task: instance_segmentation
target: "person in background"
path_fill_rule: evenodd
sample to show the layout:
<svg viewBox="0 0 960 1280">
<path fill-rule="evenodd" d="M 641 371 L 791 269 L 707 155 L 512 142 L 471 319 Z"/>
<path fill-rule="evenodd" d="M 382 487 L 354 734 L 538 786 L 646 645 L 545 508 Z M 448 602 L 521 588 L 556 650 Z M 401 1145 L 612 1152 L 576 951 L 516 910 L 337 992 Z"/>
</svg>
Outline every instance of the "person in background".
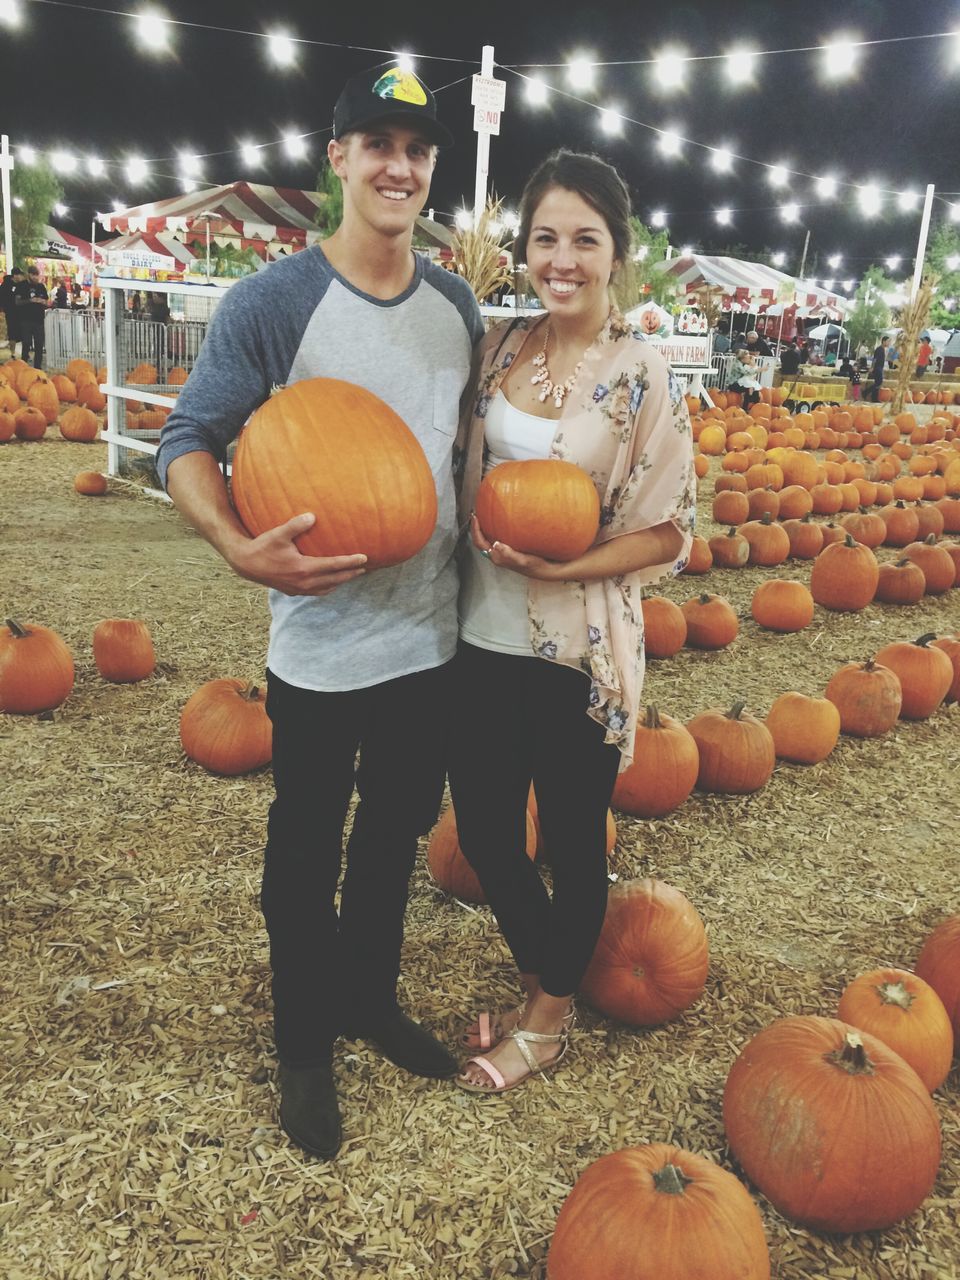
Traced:
<svg viewBox="0 0 960 1280">
<path fill-rule="evenodd" d="M 742 397 L 742 408 L 747 409 L 760 399 L 760 389 L 759 372 L 756 366 L 754 354 L 746 348 L 740 348 L 728 368 L 728 388 L 740 393 Z"/>
<path fill-rule="evenodd" d="M 332 1051 L 339 1036 L 372 1041 L 395 1065 L 420 1076 L 443 1079 L 456 1073 L 457 1058 L 397 1003 L 405 906 L 419 838 L 433 825 L 443 796 L 452 663 L 457 643 L 457 525 L 453 464 L 460 404 L 484 324 L 468 282 L 441 269 L 411 248 L 417 217 L 426 204 L 439 148 L 454 140 L 437 118 L 434 94 L 412 73 L 382 65 L 350 78 L 336 102 L 328 158 L 343 192 L 343 219 L 332 236 L 233 284 L 219 304 L 197 361 L 162 432 L 156 467 L 175 505 L 241 577 L 269 587 L 272 619 L 267 664 L 267 711 L 273 727 L 273 801 L 269 813 L 261 902 L 269 938 L 281 1125 L 294 1142 L 313 1155 L 331 1159 L 342 1140 Z M 301 512 L 279 527 L 252 538 L 232 508 L 219 462 L 249 416 L 276 388 L 320 377 L 344 379 L 382 398 L 413 431 L 434 473 L 439 511 L 436 529 L 422 552 L 398 565 L 367 572 L 364 553 L 316 558 L 299 553 L 295 540 L 317 522 L 316 513 Z M 338 911 L 335 898 L 344 860 L 343 832 L 355 786 L 358 792 Z"/>
<path fill-rule="evenodd" d="M 781 350 L 780 359 L 780 369 L 783 376 L 791 378 L 797 375 L 800 365 L 800 354 L 795 339 L 791 339 Z"/>
<path fill-rule="evenodd" d="M 887 367 L 892 370 L 897 368 L 899 364 L 899 359 L 900 355 L 898 347 L 891 341 L 888 348 L 886 360 Z"/>
<path fill-rule="evenodd" d="M 28 363 L 32 350 L 34 368 L 42 369 L 45 339 L 45 316 L 49 297 L 48 292 L 40 278 L 39 268 L 34 264 L 27 268 L 27 278 L 18 284 L 15 294 L 22 347 L 22 359 Z"/>
<path fill-rule="evenodd" d="M 717 324 L 713 331 L 713 349 L 714 353 L 725 354 L 729 352 L 731 347 L 730 340 L 727 334 Z"/>
<path fill-rule="evenodd" d="M 661 354 L 617 310 L 610 295 L 610 279 L 631 253 L 629 193 L 616 170 L 596 157 L 559 150 L 544 161 L 525 184 L 515 245 L 546 315 L 515 320 L 491 330 L 482 345 L 475 395 L 466 398 L 460 433 L 464 460 L 459 512 L 472 531 L 461 562 L 460 643 L 455 664 L 449 774 L 460 847 L 479 878 L 516 963 L 524 998 L 523 1007 L 499 1014 L 481 1013 L 464 1036 L 468 1048 L 485 1051 L 467 1061 L 456 1083 L 470 1092 L 503 1092 L 556 1065 L 564 1053 L 573 1021 L 573 1000 L 602 926 L 607 899 L 606 814 L 617 772 L 632 756 L 644 667 L 641 589 L 683 569 L 692 542 L 695 495 L 691 427 L 682 389 Z M 505 460 L 547 458 L 571 461 L 587 472 L 599 492 L 600 520 L 596 542 L 579 556 L 561 563 L 494 542 L 472 514 L 481 480 Z M 552 871 L 552 899 L 524 849 L 525 816 L 532 781 Z"/>
<path fill-rule="evenodd" d="M 69 297 L 66 280 L 61 279 L 55 292 L 53 305 L 55 309 L 67 309 L 69 306 Z"/>
<path fill-rule="evenodd" d="M 837 369 L 837 376 L 847 379 L 850 383 L 851 400 L 859 400 L 861 391 L 861 379 L 859 369 L 852 363 L 848 354 Z"/>
<path fill-rule="evenodd" d="M 0 307 L 3 311 L 6 320 L 7 338 L 11 359 L 17 358 L 16 346 L 21 342 L 20 323 L 20 318 L 16 302 L 16 288 L 26 277 L 21 267 L 14 267 L 10 272 L 6 273 L 3 280 L 0 284 Z"/>
<path fill-rule="evenodd" d="M 928 335 L 924 335 L 921 340 L 917 353 L 916 376 L 921 379 L 924 376 L 933 357 L 933 348 Z"/>
<path fill-rule="evenodd" d="M 871 384 L 866 399 L 875 402 L 879 402 L 879 392 L 883 382 L 885 368 L 887 360 L 887 351 L 891 338 L 884 334 L 874 351 L 870 372 Z"/>
<path fill-rule="evenodd" d="M 745 349 L 754 356 L 758 355 L 769 356 L 771 353 L 771 349 L 767 342 L 759 334 L 755 329 L 747 332 L 746 336 Z"/>
</svg>

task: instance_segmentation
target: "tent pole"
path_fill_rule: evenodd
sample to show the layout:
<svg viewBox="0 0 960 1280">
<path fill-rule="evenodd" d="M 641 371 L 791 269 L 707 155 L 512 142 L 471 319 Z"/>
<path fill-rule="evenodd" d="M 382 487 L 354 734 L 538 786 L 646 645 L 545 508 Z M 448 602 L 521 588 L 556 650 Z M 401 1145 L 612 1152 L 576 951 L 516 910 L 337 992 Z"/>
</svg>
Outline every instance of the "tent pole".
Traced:
<svg viewBox="0 0 960 1280">
<path fill-rule="evenodd" d="M 917 251 L 913 281 L 910 296 L 911 303 L 915 300 L 920 287 L 925 257 L 926 245 L 931 213 L 933 196 L 935 188 L 934 184 L 927 184 Z"/>
</svg>

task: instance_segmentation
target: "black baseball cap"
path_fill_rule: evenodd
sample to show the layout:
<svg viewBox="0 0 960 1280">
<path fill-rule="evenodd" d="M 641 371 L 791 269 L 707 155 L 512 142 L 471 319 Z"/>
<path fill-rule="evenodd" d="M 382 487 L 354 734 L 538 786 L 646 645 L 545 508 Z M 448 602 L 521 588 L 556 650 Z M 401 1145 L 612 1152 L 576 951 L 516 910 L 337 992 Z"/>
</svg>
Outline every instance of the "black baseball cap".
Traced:
<svg viewBox="0 0 960 1280">
<path fill-rule="evenodd" d="M 363 129 L 377 121 L 393 119 L 417 125 L 429 140 L 439 146 L 453 146 L 453 135 L 437 120 L 435 96 L 416 75 L 394 64 L 361 72 L 347 81 L 336 103 L 334 110 L 333 137 L 339 139 L 349 132 Z"/>
</svg>

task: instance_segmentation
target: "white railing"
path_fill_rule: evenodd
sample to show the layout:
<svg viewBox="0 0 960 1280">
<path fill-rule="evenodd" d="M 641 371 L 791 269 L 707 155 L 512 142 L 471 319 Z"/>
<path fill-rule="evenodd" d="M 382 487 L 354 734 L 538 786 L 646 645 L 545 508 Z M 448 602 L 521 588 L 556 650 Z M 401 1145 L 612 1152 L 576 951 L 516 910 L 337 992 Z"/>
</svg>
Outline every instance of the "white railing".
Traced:
<svg viewBox="0 0 960 1280">
<path fill-rule="evenodd" d="M 722 390 L 726 390 L 729 380 L 729 369 L 736 356 L 732 353 L 715 353 L 711 359 L 711 379 L 710 384 Z M 762 386 L 773 386 L 773 373 L 779 365 L 776 357 L 757 355 L 755 359 L 758 380 Z"/>
</svg>

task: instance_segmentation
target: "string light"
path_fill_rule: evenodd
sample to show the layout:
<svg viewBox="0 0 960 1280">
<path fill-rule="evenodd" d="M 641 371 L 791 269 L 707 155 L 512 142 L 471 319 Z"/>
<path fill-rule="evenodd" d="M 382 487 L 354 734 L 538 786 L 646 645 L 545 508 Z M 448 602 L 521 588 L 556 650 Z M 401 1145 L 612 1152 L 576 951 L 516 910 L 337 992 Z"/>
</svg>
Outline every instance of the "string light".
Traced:
<svg viewBox="0 0 960 1280">
<path fill-rule="evenodd" d="M 826 76 L 831 79 L 840 79 L 851 75 L 855 68 L 859 54 L 855 43 L 849 39 L 843 39 L 823 46 L 823 63 Z"/>
<path fill-rule="evenodd" d="M 246 167 L 256 167 L 261 163 L 262 159 L 260 148 L 252 142 L 247 141 L 240 144 L 241 159 Z"/>
<path fill-rule="evenodd" d="M 664 156 L 671 157 L 679 155 L 682 147 L 682 140 L 679 134 L 675 130 L 669 129 L 660 131 L 660 135 L 658 143 L 659 149 Z"/>
<path fill-rule="evenodd" d="M 615 109 L 607 108 L 600 111 L 600 122 L 602 130 L 609 135 L 622 133 L 622 119 Z"/>
<path fill-rule="evenodd" d="M 870 183 L 857 188 L 857 197 L 861 210 L 865 216 L 870 217 L 876 216 L 882 210 L 882 196 L 876 184 Z"/>
<path fill-rule="evenodd" d="M 836 252 L 827 259 L 829 267 L 835 270 L 839 267 L 842 261 L 842 255 Z"/>
<path fill-rule="evenodd" d="M 780 213 L 782 218 L 785 222 L 792 223 L 797 221 L 799 217 L 799 205 L 794 202 L 790 202 L 780 207 Z"/>
<path fill-rule="evenodd" d="M 36 161 L 37 157 L 35 149 L 26 145 L 17 147 L 17 155 L 20 161 L 26 165 L 33 165 Z"/>
<path fill-rule="evenodd" d="M 733 219 L 730 207 L 724 207 L 715 211 L 715 218 L 719 225 L 729 225 Z"/>
<path fill-rule="evenodd" d="M 898 269 L 902 260 L 900 255 L 890 255 L 885 260 L 885 265 L 887 269 L 893 271 Z"/>
<path fill-rule="evenodd" d="M 945 264 L 950 271 L 955 271 L 960 269 L 960 255 L 956 254 L 951 254 L 945 260 Z"/>
<path fill-rule="evenodd" d="M 768 171 L 768 180 L 773 187 L 777 188 L 786 186 L 789 180 L 787 168 L 782 164 L 778 164 L 770 167 Z"/>
<path fill-rule="evenodd" d="M 69 212 L 68 207 L 59 202 L 54 205 L 54 211 L 57 217 L 64 218 Z"/>
<path fill-rule="evenodd" d="M 171 35 L 171 25 L 167 17 L 162 11 L 152 8 L 146 8 L 134 15 L 135 33 L 138 42 L 145 51 L 152 54 L 161 54 L 169 51 Z"/>
<path fill-rule="evenodd" d="M 103 160 L 96 156 L 91 156 L 87 155 L 84 161 L 88 175 L 92 177 L 99 177 L 103 175 L 105 171 L 105 165 Z"/>
<path fill-rule="evenodd" d="M 920 198 L 918 193 L 913 190 L 904 190 L 899 193 L 897 199 L 897 204 L 900 211 L 904 212 L 908 212 L 916 208 Z"/>
<path fill-rule="evenodd" d="M 727 77 L 730 83 L 738 87 L 748 84 L 753 81 L 756 59 L 756 54 L 751 50 L 739 48 L 731 51 L 725 55 L 725 68 Z"/>
<path fill-rule="evenodd" d="M 267 33 L 267 44 L 269 57 L 274 64 L 280 67 L 290 67 L 296 60 L 296 48 L 295 41 L 284 31 L 279 30 Z"/>
<path fill-rule="evenodd" d="M 842 282 L 842 287 L 844 291 L 848 293 L 852 291 L 855 285 L 855 281 L 851 279 Z"/>
<path fill-rule="evenodd" d="M 181 152 L 178 157 L 178 161 L 181 173 L 181 177 L 188 179 L 200 176 L 202 166 L 201 157 L 195 154 Z"/>
<path fill-rule="evenodd" d="M 526 95 L 527 101 L 534 105 L 543 105 L 547 100 L 547 85 L 540 77 L 532 76 L 526 80 Z"/>
<path fill-rule="evenodd" d="M 283 143 L 284 149 L 288 157 L 292 159 L 300 159 L 305 158 L 307 151 L 306 143 L 304 137 L 299 132 L 289 131 L 283 137 Z"/>
<path fill-rule="evenodd" d="M 654 73 L 656 81 L 661 87 L 671 89 L 682 88 L 685 82 L 687 58 L 685 52 L 681 50 L 671 49 L 665 51 L 654 60 Z"/>
<path fill-rule="evenodd" d="M 786 261 L 786 254 L 780 250 L 772 254 L 771 260 L 774 266 L 778 267 L 783 265 Z"/>
<path fill-rule="evenodd" d="M 952 222 L 960 222 L 960 204 L 953 203 L 949 205 L 949 217 Z"/>
<path fill-rule="evenodd" d="M 402 72 L 410 74 L 414 74 L 415 65 L 413 56 L 408 52 L 401 52 L 397 59 L 397 65 Z"/>
<path fill-rule="evenodd" d="M 22 13 L 19 6 L 18 0 L 0 0 L 0 23 L 8 27 L 13 28 L 19 27 L 22 22 Z"/>
<path fill-rule="evenodd" d="M 681 255 L 685 257 L 691 256 L 694 251 L 693 246 L 689 245 L 685 245 L 681 250 Z"/>
<path fill-rule="evenodd" d="M 77 157 L 71 153 L 64 150 L 56 150 L 49 153 L 49 160 L 52 167 L 56 172 L 67 174 L 74 172 L 78 165 Z"/>
<path fill-rule="evenodd" d="M 827 290 L 832 290 L 835 282 L 832 278 L 828 278 L 823 280 L 823 288 Z"/>
<path fill-rule="evenodd" d="M 825 175 L 818 178 L 815 184 L 815 190 L 818 197 L 825 200 L 836 198 L 837 190 L 837 182 L 836 178 L 830 175 Z"/>
<path fill-rule="evenodd" d="M 469 230 L 473 225 L 473 214 L 465 208 L 457 209 L 455 217 L 455 223 L 458 228 L 462 230 Z"/>
<path fill-rule="evenodd" d="M 594 82 L 594 67 L 590 60 L 580 54 L 568 62 L 568 80 L 573 87 L 582 89 L 591 88 Z"/>
<path fill-rule="evenodd" d="M 657 210 L 652 213 L 650 220 L 651 225 L 655 228 L 662 228 L 666 226 L 667 220 L 667 215 L 665 211 L 661 210 Z"/>
<path fill-rule="evenodd" d="M 711 156 L 711 164 L 714 170 L 721 173 L 730 172 L 733 166 L 733 154 L 728 148 L 722 147 L 713 150 Z"/>
<path fill-rule="evenodd" d="M 138 185 L 145 181 L 149 173 L 148 165 L 141 157 L 129 157 L 126 163 L 125 171 L 128 182 L 132 185 Z"/>
</svg>

